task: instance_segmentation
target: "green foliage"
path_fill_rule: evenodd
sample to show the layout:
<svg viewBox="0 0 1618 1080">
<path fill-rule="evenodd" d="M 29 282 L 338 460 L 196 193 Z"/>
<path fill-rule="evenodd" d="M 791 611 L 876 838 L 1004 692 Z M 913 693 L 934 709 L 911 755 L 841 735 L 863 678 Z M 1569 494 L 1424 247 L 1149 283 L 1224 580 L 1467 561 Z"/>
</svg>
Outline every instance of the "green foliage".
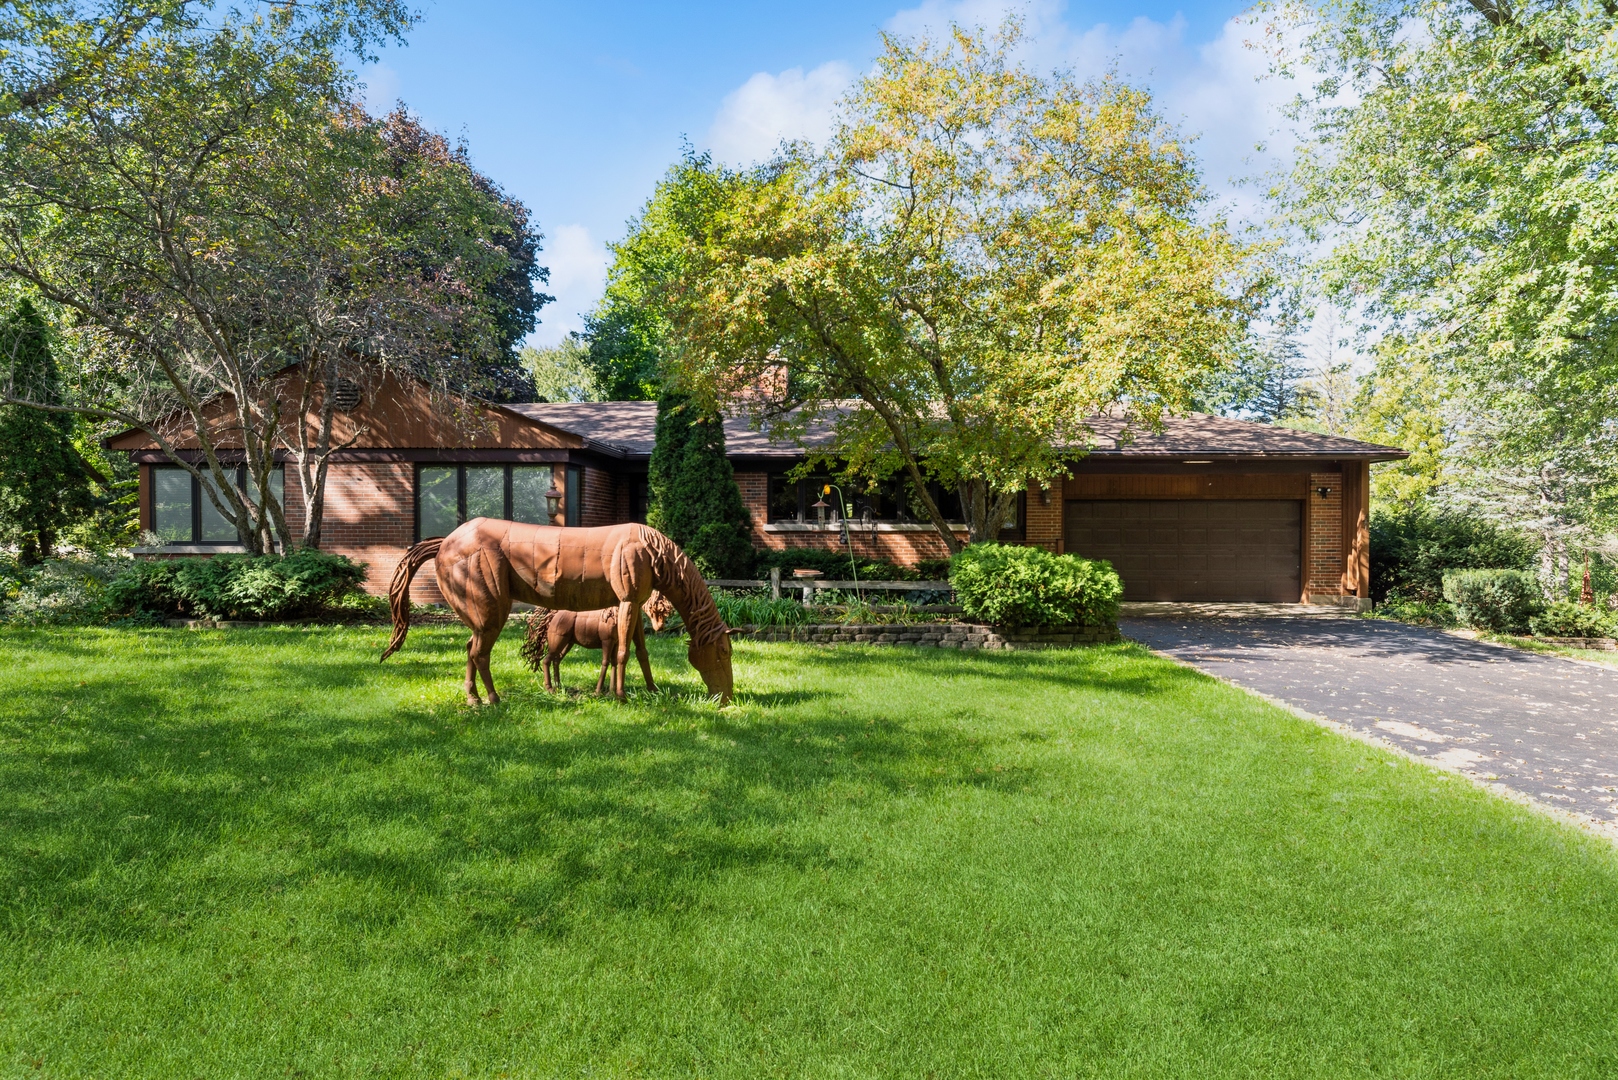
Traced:
<svg viewBox="0 0 1618 1080">
<path fill-rule="evenodd" d="M 536 400 L 551 402 L 579 402 L 604 400 L 595 372 L 589 362 L 589 346 L 577 333 L 569 335 L 556 345 L 543 348 L 523 348 L 522 361 L 532 379 Z"/>
<path fill-rule="evenodd" d="M 1555 602 L 1531 618 L 1530 625 L 1534 634 L 1551 637 L 1592 638 L 1611 637 L 1614 633 L 1614 619 L 1611 614 L 1593 606 L 1563 600 Z"/>
<path fill-rule="evenodd" d="M 1531 569 L 1539 547 L 1534 540 L 1506 530 L 1471 514 L 1434 510 L 1420 503 L 1372 513 L 1369 524 L 1372 597 L 1379 603 L 1395 592 L 1405 600 L 1430 604 L 1444 600 L 1444 572 L 1461 569 Z"/>
<path fill-rule="evenodd" d="M 1392 592 L 1376 603 L 1375 616 L 1414 624 L 1450 628 L 1460 624 L 1453 606 L 1444 600 L 1429 600 L 1408 598 L 1397 592 Z"/>
<path fill-rule="evenodd" d="M 936 578 L 926 578 L 918 568 L 906 567 L 887 561 L 857 555 L 851 560 L 847 548 L 789 548 L 782 550 L 768 549 L 758 553 L 755 572 L 760 578 L 767 577 L 771 567 L 781 567 L 783 581 L 789 581 L 793 569 L 819 570 L 825 578 L 833 580 L 849 580 L 851 573 L 857 573 L 859 580 L 944 580 L 948 573 L 948 560 L 933 560 L 943 565 L 931 567 L 940 571 Z"/>
<path fill-rule="evenodd" d="M 1536 576 L 1526 571 L 1503 569 L 1450 570 L 1443 574 L 1443 596 L 1454 608 L 1459 619 L 1469 627 L 1496 632 L 1520 632 L 1528 629 L 1532 620 L 1546 605 Z"/>
<path fill-rule="evenodd" d="M 723 426 L 719 414 L 702 411 L 694 401 L 671 392 L 659 399 L 653 452 L 647 469 L 651 500 L 647 522 L 673 539 L 695 561 L 706 578 L 741 578 L 752 573 L 756 553 L 751 542 L 751 520 L 734 479 L 732 467 L 726 456 Z"/>
<path fill-rule="evenodd" d="M 54 559 L 31 565 L 0 557 L 0 621 L 21 625 L 79 625 L 101 621 L 105 610 L 105 592 L 108 582 L 130 565 L 129 559 L 101 557 L 88 559 Z"/>
<path fill-rule="evenodd" d="M 722 590 L 715 593 L 714 599 L 727 626 L 735 627 L 747 625 L 770 626 L 787 626 L 802 625 L 813 620 L 813 611 L 789 595 L 774 599 L 767 594 L 754 593 L 732 594 Z"/>
<path fill-rule="evenodd" d="M 968 615 L 996 625 L 1019 626 L 1067 625 L 1109 625 L 1116 621 L 1123 588 L 1120 578 L 1107 561 L 1088 560 L 1072 555 L 1057 555 L 1036 547 L 981 543 L 970 545 L 953 558 L 951 578 L 958 600 Z"/>
<path fill-rule="evenodd" d="M 314 615 L 345 603 L 364 578 L 364 565 L 312 549 L 302 549 L 288 556 L 227 554 L 212 557 L 138 561 L 111 581 L 105 591 L 106 606 L 110 614 L 129 616 L 192 616 L 267 619 Z"/>
<path fill-rule="evenodd" d="M 12 404 L 0 404 L 0 537 L 20 544 L 24 563 L 52 557 L 59 531 L 91 510 L 90 478 L 73 443 L 75 420 L 72 415 Z M 63 404 L 61 378 L 49 345 L 45 322 L 26 298 L 0 325 L 0 394 L 49 405 Z"/>
<path fill-rule="evenodd" d="M 604 401 L 652 400 L 658 397 L 661 389 L 661 333 L 656 319 L 644 305 L 645 301 L 624 294 L 633 292 L 626 281 L 628 255 L 626 249 L 615 249 L 619 256 L 608 291 L 597 311 L 586 319 L 585 339 L 589 342 L 585 361 Z"/>
</svg>

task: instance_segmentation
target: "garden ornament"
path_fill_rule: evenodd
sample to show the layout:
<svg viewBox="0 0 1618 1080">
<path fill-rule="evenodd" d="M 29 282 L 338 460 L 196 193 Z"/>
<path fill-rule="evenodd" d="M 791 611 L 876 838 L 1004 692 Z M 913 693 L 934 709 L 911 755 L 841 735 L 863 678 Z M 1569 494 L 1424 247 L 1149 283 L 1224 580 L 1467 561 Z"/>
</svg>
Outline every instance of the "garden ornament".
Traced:
<svg viewBox="0 0 1618 1080">
<path fill-rule="evenodd" d="M 560 690 L 560 662 L 575 645 L 590 649 L 601 649 L 603 653 L 595 693 L 601 694 L 612 657 L 612 650 L 607 646 L 616 640 L 618 608 L 610 607 L 593 612 L 579 613 L 537 607 L 530 615 L 521 654 L 534 670 L 543 672 L 545 688 L 548 692 L 553 690 L 552 675 L 556 674 L 554 689 Z M 654 591 L 642 610 L 655 631 L 661 631 L 674 608 L 660 592 Z M 637 628 L 634 637 L 635 650 L 648 691 L 657 692 L 650 666 L 643 629 Z"/>
<path fill-rule="evenodd" d="M 480 672 L 491 703 L 498 702 L 489 667 L 489 654 L 508 618 L 514 599 L 559 611 L 586 612 L 617 604 L 613 687 L 617 698 L 624 701 L 627 654 L 641 623 L 641 607 L 656 589 L 681 616 L 689 637 L 688 660 L 701 675 L 709 692 L 727 704 L 733 695 L 730 634 L 697 567 L 672 540 L 652 528 L 634 523 L 592 528 L 546 526 L 475 517 L 444 538 L 430 538 L 410 548 L 397 567 L 389 590 L 394 632 L 381 660 L 401 648 L 409 629 L 409 585 L 419 568 L 432 559 L 440 592 L 461 621 L 473 632 L 468 644 L 466 691 L 469 704 L 479 704 L 475 677 Z"/>
</svg>

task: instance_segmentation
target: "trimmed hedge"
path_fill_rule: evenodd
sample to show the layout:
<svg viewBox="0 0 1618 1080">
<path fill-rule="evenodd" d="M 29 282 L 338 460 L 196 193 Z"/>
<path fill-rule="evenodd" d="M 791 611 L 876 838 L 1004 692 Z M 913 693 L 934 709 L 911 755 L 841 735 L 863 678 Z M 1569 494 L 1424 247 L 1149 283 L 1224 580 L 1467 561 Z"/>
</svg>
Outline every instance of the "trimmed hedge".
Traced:
<svg viewBox="0 0 1618 1080">
<path fill-rule="evenodd" d="M 269 619 L 319 614 L 356 590 L 366 574 L 364 565 L 341 557 L 306 548 L 286 556 L 225 554 L 204 558 L 139 561 L 109 582 L 102 596 L 109 614 L 137 617 L 200 616 L 204 617 Z"/>
<path fill-rule="evenodd" d="M 967 615 L 999 626 L 1110 625 L 1116 621 L 1123 585 L 1112 564 L 1071 555 L 1056 555 L 1037 547 L 981 543 L 968 546 L 953 558 L 951 578 L 957 598 Z"/>
<path fill-rule="evenodd" d="M 1371 584 L 1372 597 L 1379 605 L 1392 596 L 1408 602 L 1430 605 L 1442 601 L 1445 571 L 1471 569 L 1531 569 L 1537 557 L 1538 542 L 1470 514 L 1417 508 L 1372 513 L 1369 524 Z"/>
<path fill-rule="evenodd" d="M 1443 575 L 1443 596 L 1454 606 L 1461 621 L 1473 628 L 1497 632 L 1522 632 L 1528 629 L 1532 619 L 1545 609 L 1542 591 L 1535 575 L 1526 571 L 1507 569 L 1450 570 Z"/>
</svg>

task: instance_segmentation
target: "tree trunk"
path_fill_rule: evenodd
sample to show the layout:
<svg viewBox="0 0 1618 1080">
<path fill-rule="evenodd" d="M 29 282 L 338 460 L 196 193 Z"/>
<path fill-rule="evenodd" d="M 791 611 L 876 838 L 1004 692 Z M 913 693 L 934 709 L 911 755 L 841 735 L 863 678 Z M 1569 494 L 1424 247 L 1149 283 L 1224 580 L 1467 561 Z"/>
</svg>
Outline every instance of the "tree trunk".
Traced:
<svg viewBox="0 0 1618 1080">
<path fill-rule="evenodd" d="M 963 482 L 959 489 L 964 514 L 968 528 L 968 543 L 993 542 L 997 541 L 1002 527 L 1011 514 L 1016 504 L 1017 492 L 992 492 L 985 481 L 973 479 Z"/>
</svg>

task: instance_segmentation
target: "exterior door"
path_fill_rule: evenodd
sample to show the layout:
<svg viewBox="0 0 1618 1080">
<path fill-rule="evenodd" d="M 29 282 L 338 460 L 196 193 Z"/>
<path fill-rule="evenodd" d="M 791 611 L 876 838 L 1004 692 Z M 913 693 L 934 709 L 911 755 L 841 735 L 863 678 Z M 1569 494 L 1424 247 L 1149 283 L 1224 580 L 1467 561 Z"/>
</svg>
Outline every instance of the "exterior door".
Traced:
<svg viewBox="0 0 1618 1080">
<path fill-rule="evenodd" d="M 1236 601 L 1297 603 L 1300 599 L 1302 504 L 1293 500 L 1069 500 L 1064 507 L 1065 552 L 1110 561 L 1122 577 L 1125 601 Z"/>
</svg>

